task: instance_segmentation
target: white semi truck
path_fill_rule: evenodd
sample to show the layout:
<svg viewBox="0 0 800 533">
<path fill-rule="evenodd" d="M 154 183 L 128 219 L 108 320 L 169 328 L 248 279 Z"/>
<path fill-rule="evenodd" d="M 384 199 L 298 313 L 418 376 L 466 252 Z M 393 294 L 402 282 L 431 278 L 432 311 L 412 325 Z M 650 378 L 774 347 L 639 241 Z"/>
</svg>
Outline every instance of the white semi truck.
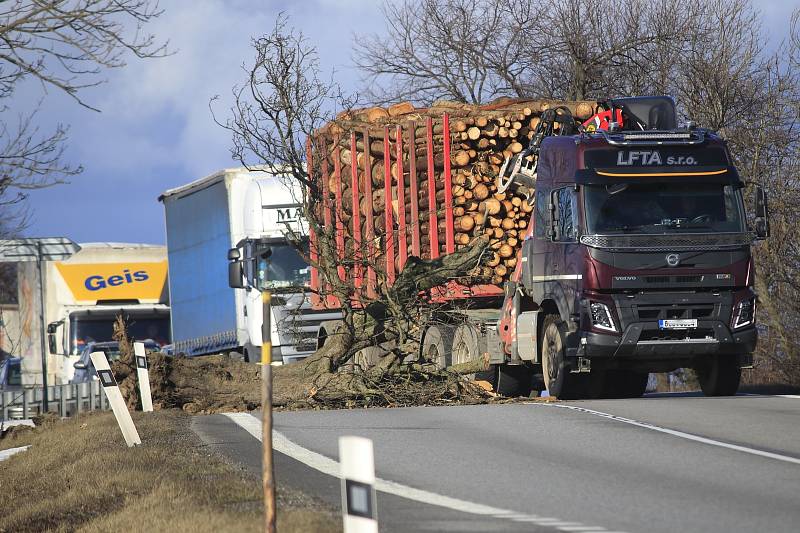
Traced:
<svg viewBox="0 0 800 533">
<path fill-rule="evenodd" d="M 121 314 L 127 319 L 130 335 L 139 340 L 151 339 L 160 344 L 170 343 L 168 294 L 166 283 L 166 250 L 164 246 L 126 243 L 82 243 L 79 250 L 66 261 L 50 261 L 45 263 L 43 285 L 48 377 L 48 384 L 68 383 L 74 374 L 74 364 L 85 346 L 91 342 L 112 341 L 113 322 Z M 42 384 L 41 332 L 35 263 L 16 263 L 12 268 L 11 290 L 17 295 L 12 305 L 2 305 L 0 348 L 11 355 L 21 357 L 23 384 L 28 385 Z"/>
<path fill-rule="evenodd" d="M 223 170 L 183 186 L 166 191 L 158 199 L 164 204 L 168 254 L 173 352 L 191 356 L 225 352 L 241 354 L 246 361 L 259 361 L 262 341 L 261 330 L 263 316 L 261 298 L 257 288 L 257 267 L 253 262 L 245 265 L 246 282 L 243 288 L 231 289 L 228 284 L 228 250 L 254 241 L 269 242 L 273 252 L 269 264 L 268 280 L 275 293 L 272 308 L 272 361 L 286 363 L 305 358 L 316 349 L 316 340 L 320 323 L 338 314 L 312 310 L 306 291 L 311 271 L 289 236 L 301 241 L 307 238 L 307 229 L 303 223 L 297 193 L 280 177 L 262 171 L 234 168 Z"/>
</svg>

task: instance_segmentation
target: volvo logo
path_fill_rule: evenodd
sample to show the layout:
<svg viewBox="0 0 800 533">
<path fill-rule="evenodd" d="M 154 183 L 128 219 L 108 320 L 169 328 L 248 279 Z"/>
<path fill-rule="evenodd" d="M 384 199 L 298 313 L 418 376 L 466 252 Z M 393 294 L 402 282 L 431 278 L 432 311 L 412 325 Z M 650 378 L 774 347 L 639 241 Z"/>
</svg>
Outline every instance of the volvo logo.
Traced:
<svg viewBox="0 0 800 533">
<path fill-rule="evenodd" d="M 675 267 L 679 265 L 680 261 L 680 258 L 678 254 L 671 253 L 673 254 L 667 254 L 666 259 L 667 265 L 671 267 Z"/>
</svg>

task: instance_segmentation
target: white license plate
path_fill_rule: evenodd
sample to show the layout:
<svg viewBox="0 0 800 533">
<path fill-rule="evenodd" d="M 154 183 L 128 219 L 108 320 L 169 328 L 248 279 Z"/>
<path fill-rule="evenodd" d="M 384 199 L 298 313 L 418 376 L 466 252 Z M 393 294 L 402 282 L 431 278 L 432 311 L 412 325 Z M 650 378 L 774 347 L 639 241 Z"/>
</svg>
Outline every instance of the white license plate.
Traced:
<svg viewBox="0 0 800 533">
<path fill-rule="evenodd" d="M 686 329 L 697 328 L 697 319 L 669 319 L 667 320 L 659 320 L 659 329 Z"/>
</svg>

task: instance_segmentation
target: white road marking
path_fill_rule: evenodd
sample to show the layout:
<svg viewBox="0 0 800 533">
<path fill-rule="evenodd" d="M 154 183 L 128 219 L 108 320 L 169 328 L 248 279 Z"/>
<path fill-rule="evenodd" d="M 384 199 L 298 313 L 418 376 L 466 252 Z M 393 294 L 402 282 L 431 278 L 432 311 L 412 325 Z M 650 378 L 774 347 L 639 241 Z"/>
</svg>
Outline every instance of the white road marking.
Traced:
<svg viewBox="0 0 800 533">
<path fill-rule="evenodd" d="M 774 394 L 752 393 L 743 393 L 739 392 L 741 393 L 737 393 L 737 396 L 746 396 L 768 398 L 781 398 L 800 399 L 800 395 L 784 394 Z"/>
<path fill-rule="evenodd" d="M 624 423 L 694 441 L 754 455 L 800 465 L 800 458 L 775 453 L 753 448 L 728 443 L 688 433 L 659 426 L 649 423 L 623 417 L 574 405 L 553 403 L 536 403 L 530 405 L 545 406 L 567 409 L 594 415 Z"/>
<path fill-rule="evenodd" d="M 426 504 L 432 505 L 470 514 L 488 516 L 520 522 L 528 522 L 547 527 L 566 526 L 579 527 L 581 523 L 569 522 L 551 517 L 542 517 L 494 507 L 438 494 L 376 477 L 375 484 L 376 490 Z M 277 431 L 273 431 L 273 449 L 318 471 L 340 479 L 340 467 L 337 461 L 307 449 L 293 442 Z M 261 421 L 248 413 L 225 413 L 223 414 L 261 442 L 262 433 Z M 595 526 L 585 526 L 585 531 L 606 531 L 605 529 Z"/>
<path fill-rule="evenodd" d="M 25 446 L 7 449 L 0 452 L 0 461 L 3 461 L 18 453 L 26 451 L 31 446 L 29 445 Z"/>
</svg>

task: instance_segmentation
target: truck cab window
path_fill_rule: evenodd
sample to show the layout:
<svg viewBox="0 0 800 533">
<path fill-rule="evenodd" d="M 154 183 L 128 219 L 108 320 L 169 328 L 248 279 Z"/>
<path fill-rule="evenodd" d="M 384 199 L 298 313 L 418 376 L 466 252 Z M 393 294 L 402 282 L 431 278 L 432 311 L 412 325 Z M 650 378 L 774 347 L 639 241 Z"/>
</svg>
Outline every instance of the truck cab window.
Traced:
<svg viewBox="0 0 800 533">
<path fill-rule="evenodd" d="M 577 229 L 578 225 L 577 214 L 578 212 L 575 192 L 572 187 L 557 189 L 555 196 L 557 204 L 556 209 L 556 215 L 557 217 L 555 241 L 560 242 L 574 242 L 577 238 Z"/>
<path fill-rule="evenodd" d="M 259 259 L 257 265 L 256 278 L 256 287 L 260 290 L 267 288 L 273 289 L 280 288 L 295 288 L 307 286 L 310 281 L 310 268 L 294 245 L 287 243 L 277 243 L 271 245 L 272 253 L 268 259 Z"/>
<path fill-rule="evenodd" d="M 550 195 L 550 191 L 542 188 L 535 191 L 535 207 L 534 234 L 537 239 L 547 239 L 548 222 L 549 218 L 547 214 L 548 210 Z"/>
<path fill-rule="evenodd" d="M 740 209 L 740 191 L 728 185 L 705 183 L 682 184 L 678 186 L 658 183 L 616 185 L 587 185 L 584 192 L 587 226 L 587 231 L 592 234 L 638 233 L 647 234 L 694 232 L 702 233 L 715 232 L 733 232 L 744 231 Z"/>
</svg>

